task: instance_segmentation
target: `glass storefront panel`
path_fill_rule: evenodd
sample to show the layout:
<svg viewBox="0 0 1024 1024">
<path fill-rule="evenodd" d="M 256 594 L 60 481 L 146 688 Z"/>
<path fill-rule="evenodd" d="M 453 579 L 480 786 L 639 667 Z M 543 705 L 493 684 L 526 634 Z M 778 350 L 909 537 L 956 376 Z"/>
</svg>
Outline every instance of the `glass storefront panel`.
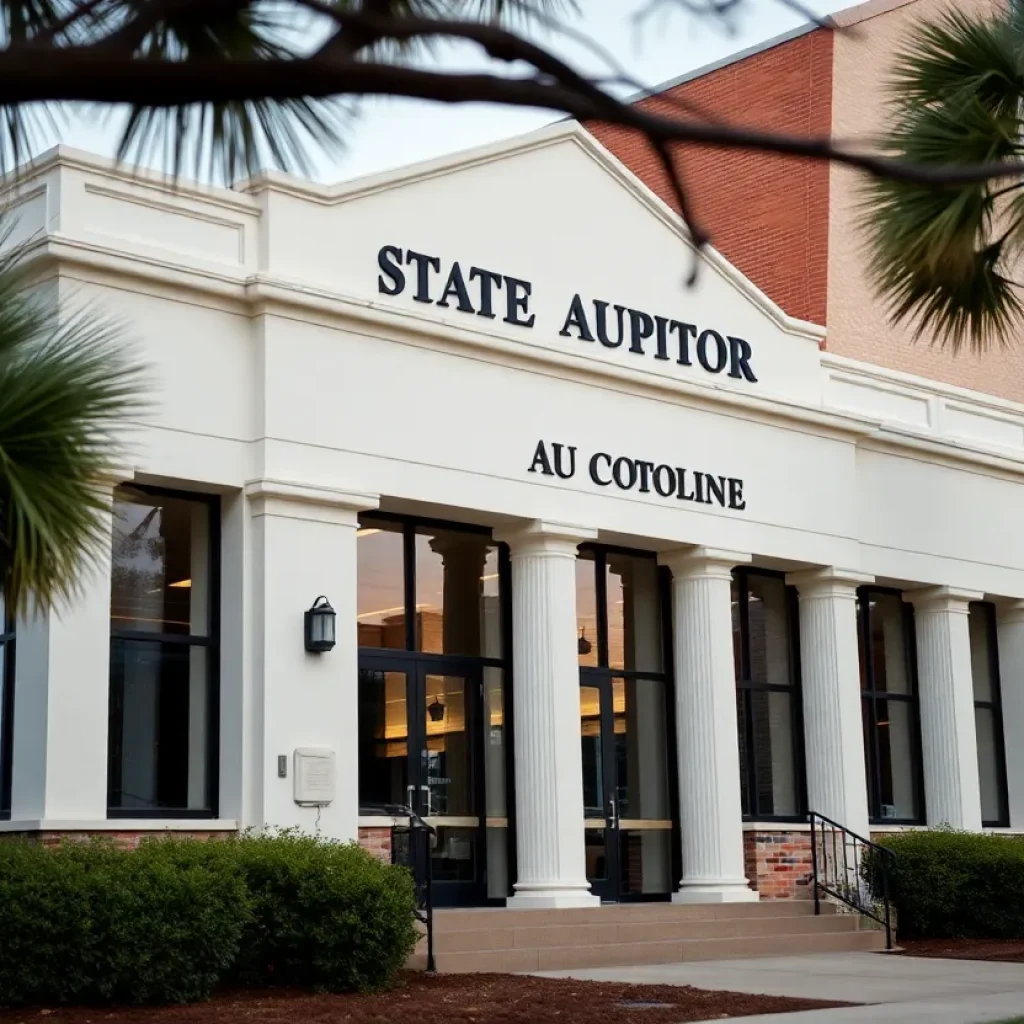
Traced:
<svg viewBox="0 0 1024 1024">
<path fill-rule="evenodd" d="M 405 649 L 406 639 L 403 529 L 401 524 L 383 520 L 367 518 L 362 520 L 357 533 L 357 630 L 359 647 Z"/>
<path fill-rule="evenodd" d="M 658 673 L 663 669 L 662 647 L 661 606 L 657 563 L 655 559 L 608 552 L 606 560 L 606 597 L 608 628 L 608 666 L 614 669 Z"/>
<path fill-rule="evenodd" d="M 1000 754 L 996 715 L 994 709 L 977 707 L 975 713 L 980 788 L 981 793 L 982 820 L 986 823 L 1006 821 L 1006 807 L 1005 792 L 1000 770 L 1001 759 Z"/>
<path fill-rule="evenodd" d="M 213 788 L 209 762 L 210 724 L 210 698 L 207 648 L 180 644 L 114 639 L 111 646 L 110 773 L 109 808 L 124 811 L 169 810 L 210 811 Z"/>
<path fill-rule="evenodd" d="M 792 683 L 789 621 L 785 582 L 781 578 L 752 573 L 746 576 L 749 589 L 747 611 L 749 638 L 749 680 L 760 685 L 788 686 Z"/>
<path fill-rule="evenodd" d="M 756 787 L 758 814 L 766 816 L 795 816 L 798 812 L 798 790 L 794 735 L 792 693 L 779 691 L 751 690 L 746 695 L 751 704 L 751 714 L 755 736 L 754 749 L 754 783 Z"/>
<path fill-rule="evenodd" d="M 155 495 L 121 486 L 114 492 L 111 579 L 111 629 L 200 636 L 208 636 L 210 604 L 210 506 L 207 502 L 163 495 Z"/>
<path fill-rule="evenodd" d="M 991 702 L 995 700 L 993 682 L 995 670 L 991 649 L 991 640 L 990 625 L 986 607 L 982 605 L 971 605 L 968 619 L 974 700 L 978 702 Z"/>
<path fill-rule="evenodd" d="M 466 712 L 466 679 L 460 676 L 427 674 L 426 679 L 426 785 L 428 789 L 427 816 L 471 816 L 475 811 L 472 750 Z"/>
<path fill-rule="evenodd" d="M 593 686 L 580 686 L 581 738 L 583 771 L 584 816 L 589 819 L 604 818 L 606 814 L 604 784 L 604 758 L 602 742 L 600 699 L 600 689 Z"/>
<path fill-rule="evenodd" d="M 876 736 L 882 819 L 915 820 L 918 816 L 919 767 L 914 744 L 913 707 L 908 701 L 880 700 L 876 703 L 878 717 Z"/>
<path fill-rule="evenodd" d="M 432 874 L 434 883 L 457 882 L 471 883 L 476 879 L 477 865 L 477 849 L 478 836 L 476 827 L 447 826 L 442 824 L 437 827 L 436 841 L 432 851 Z"/>
<path fill-rule="evenodd" d="M 576 560 L 576 603 L 578 660 L 580 666 L 595 666 L 599 664 L 596 566 L 594 552 L 587 550 L 580 552 Z"/>
<path fill-rule="evenodd" d="M 624 819 L 668 819 L 672 817 L 669 796 L 667 714 L 665 684 L 661 680 L 615 678 L 612 684 L 616 757 L 617 803 L 619 816 Z"/>
<path fill-rule="evenodd" d="M 871 597 L 869 619 L 874 690 L 900 694 L 911 694 L 911 682 L 908 671 L 908 639 L 906 635 L 906 606 L 898 594 L 878 594 Z"/>
<path fill-rule="evenodd" d="M 382 807 L 386 805 L 407 805 L 410 801 L 408 790 L 408 724 L 407 677 L 405 673 L 360 669 L 358 683 L 359 719 L 358 744 L 359 774 L 359 802 L 361 807 Z"/>
<path fill-rule="evenodd" d="M 673 890 L 671 871 L 671 831 L 667 829 L 623 830 L 620 834 L 620 895 L 625 896 L 649 896 L 670 894 Z"/>
<path fill-rule="evenodd" d="M 585 832 L 585 845 L 586 877 L 591 883 L 608 881 L 609 876 L 609 870 L 605 832 L 604 828 L 587 828 Z"/>
</svg>

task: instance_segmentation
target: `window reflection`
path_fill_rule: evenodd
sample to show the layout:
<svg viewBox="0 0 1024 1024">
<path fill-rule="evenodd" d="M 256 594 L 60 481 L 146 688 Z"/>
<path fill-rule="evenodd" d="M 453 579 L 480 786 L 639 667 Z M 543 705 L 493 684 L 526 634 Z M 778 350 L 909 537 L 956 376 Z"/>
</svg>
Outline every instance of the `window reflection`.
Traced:
<svg viewBox="0 0 1024 1024">
<path fill-rule="evenodd" d="M 657 564 L 654 559 L 610 553 L 607 557 L 606 579 L 609 667 L 631 671 L 660 672 L 662 668 L 662 647 L 660 601 Z"/>
<path fill-rule="evenodd" d="M 168 496 L 155 496 L 121 486 L 116 492 L 113 508 L 111 622 L 113 629 L 205 636 L 208 632 L 210 569 L 209 507 L 206 503 Z"/>
<path fill-rule="evenodd" d="M 404 649 L 406 645 L 403 533 L 401 525 L 384 520 L 363 520 L 357 532 L 357 629 L 359 646 L 378 648 Z"/>
<path fill-rule="evenodd" d="M 597 588 L 595 555 L 593 551 L 585 550 L 579 553 L 576 562 L 576 599 L 578 660 L 581 666 L 595 666 L 599 665 L 597 602 Z"/>
</svg>

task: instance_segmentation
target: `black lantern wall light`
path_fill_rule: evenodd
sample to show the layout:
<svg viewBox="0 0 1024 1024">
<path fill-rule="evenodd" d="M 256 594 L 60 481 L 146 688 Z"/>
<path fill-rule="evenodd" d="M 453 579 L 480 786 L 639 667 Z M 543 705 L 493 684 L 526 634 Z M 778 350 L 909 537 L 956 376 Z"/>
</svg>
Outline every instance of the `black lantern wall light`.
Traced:
<svg viewBox="0 0 1024 1024">
<path fill-rule="evenodd" d="M 329 651 L 336 645 L 336 613 L 325 596 L 321 595 L 314 602 L 311 608 L 304 613 L 305 649 L 310 652 L 319 653 Z"/>
</svg>

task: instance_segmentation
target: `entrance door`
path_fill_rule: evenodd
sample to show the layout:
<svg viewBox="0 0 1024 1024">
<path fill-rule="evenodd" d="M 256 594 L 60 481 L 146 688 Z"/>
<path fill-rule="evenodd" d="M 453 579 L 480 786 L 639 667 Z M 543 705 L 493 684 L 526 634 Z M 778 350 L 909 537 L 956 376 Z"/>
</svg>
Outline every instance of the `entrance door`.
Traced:
<svg viewBox="0 0 1024 1024">
<path fill-rule="evenodd" d="M 606 902 L 666 899 L 672 891 L 672 814 L 668 772 L 669 756 L 665 683 L 658 679 L 613 675 L 604 671 L 582 669 L 580 685 L 581 732 L 587 873 L 593 892 Z"/>
<path fill-rule="evenodd" d="M 480 812 L 483 801 L 479 740 L 482 733 L 481 673 L 479 667 L 454 659 L 424 660 L 387 656 L 379 658 L 363 654 L 360 664 L 360 776 L 364 802 L 383 807 L 410 807 L 437 830 L 432 853 L 433 896 L 436 906 L 477 905 L 485 899 L 485 850 L 484 819 Z"/>
</svg>

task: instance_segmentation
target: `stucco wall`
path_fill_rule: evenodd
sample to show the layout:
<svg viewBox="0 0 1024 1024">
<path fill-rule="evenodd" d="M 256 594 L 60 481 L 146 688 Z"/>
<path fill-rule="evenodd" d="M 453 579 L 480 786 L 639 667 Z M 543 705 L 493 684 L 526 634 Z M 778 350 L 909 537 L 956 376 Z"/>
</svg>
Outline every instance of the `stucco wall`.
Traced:
<svg viewBox="0 0 1024 1024">
<path fill-rule="evenodd" d="M 827 347 L 831 352 L 1019 401 L 1024 399 L 1024 348 L 993 351 L 979 358 L 966 352 L 956 356 L 932 346 L 927 338 L 914 343 L 910 329 L 889 324 L 883 303 L 876 297 L 866 278 L 863 234 L 856 223 L 857 174 L 835 166 L 830 171 L 830 237 L 828 274 Z M 833 110 L 832 132 L 836 138 L 867 142 L 886 120 L 884 82 L 895 53 L 919 20 L 934 17 L 948 6 L 948 0 L 917 0 L 895 7 L 890 3 L 860 9 L 861 14 L 880 11 L 869 18 L 841 25 L 834 37 Z M 995 8 L 994 0 L 957 0 L 956 7 L 962 11 Z"/>
</svg>

